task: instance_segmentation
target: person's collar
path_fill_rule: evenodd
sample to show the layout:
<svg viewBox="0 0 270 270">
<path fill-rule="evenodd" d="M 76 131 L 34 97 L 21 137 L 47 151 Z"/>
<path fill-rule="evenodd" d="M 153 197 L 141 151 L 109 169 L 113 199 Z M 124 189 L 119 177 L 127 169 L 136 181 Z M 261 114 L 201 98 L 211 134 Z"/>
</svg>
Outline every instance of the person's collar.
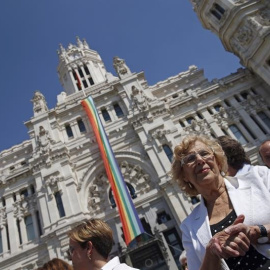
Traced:
<svg viewBox="0 0 270 270">
<path fill-rule="evenodd" d="M 242 168 L 239 170 L 238 171 L 235 176 L 236 177 L 241 174 L 243 174 L 247 173 L 250 169 L 251 165 L 249 164 L 244 164 Z"/>
<path fill-rule="evenodd" d="M 117 256 L 112 259 L 101 268 L 101 270 L 111 270 L 116 266 L 120 264 L 120 261 L 118 256 Z"/>
</svg>

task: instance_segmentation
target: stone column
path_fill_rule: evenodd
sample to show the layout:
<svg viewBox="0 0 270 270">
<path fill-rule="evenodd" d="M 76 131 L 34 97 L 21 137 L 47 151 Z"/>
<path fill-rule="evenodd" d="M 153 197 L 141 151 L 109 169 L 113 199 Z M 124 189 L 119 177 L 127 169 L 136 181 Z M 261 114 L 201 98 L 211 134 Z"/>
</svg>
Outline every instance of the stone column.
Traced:
<svg viewBox="0 0 270 270">
<path fill-rule="evenodd" d="M 8 243 L 7 234 L 6 225 L 2 224 L 0 227 L 0 232 L 2 237 L 2 241 L 3 253 L 9 252 L 8 251 Z"/>
<path fill-rule="evenodd" d="M 10 194 L 6 196 L 6 208 L 7 218 L 8 232 L 10 245 L 10 249 L 11 253 L 15 253 L 18 249 L 19 245 L 18 230 L 17 232 L 16 219 L 14 218 L 14 214 L 13 209 L 14 211 L 13 205 L 14 201 L 13 198 L 13 194 Z"/>
</svg>

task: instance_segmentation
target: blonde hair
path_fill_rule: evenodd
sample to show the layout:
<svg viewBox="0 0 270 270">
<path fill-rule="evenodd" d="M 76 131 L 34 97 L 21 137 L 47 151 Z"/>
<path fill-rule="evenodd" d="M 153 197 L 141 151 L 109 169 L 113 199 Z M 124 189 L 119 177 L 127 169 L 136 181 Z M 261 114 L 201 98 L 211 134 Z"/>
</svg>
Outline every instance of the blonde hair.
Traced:
<svg viewBox="0 0 270 270">
<path fill-rule="evenodd" d="M 193 187 L 191 188 L 188 183 L 184 181 L 182 164 L 181 163 L 182 158 L 188 153 L 189 149 L 193 146 L 196 141 L 200 141 L 213 150 L 215 158 L 220 169 L 220 172 L 226 173 L 228 169 L 227 159 L 220 145 L 214 140 L 202 135 L 191 135 L 184 138 L 181 143 L 174 148 L 174 152 L 173 161 L 170 173 L 172 177 L 178 184 L 182 191 L 187 195 L 191 196 L 195 196 L 199 194 L 197 190 Z"/>
<path fill-rule="evenodd" d="M 107 259 L 112 248 L 113 242 L 113 238 L 112 231 L 108 224 L 103 221 L 100 219 L 91 219 L 87 221 L 86 221 L 72 229 L 68 234 L 69 237 L 74 241 L 78 242 L 82 248 L 86 248 L 88 241 L 91 241 L 93 245 L 100 255 L 101 255 L 106 259 Z"/>
</svg>

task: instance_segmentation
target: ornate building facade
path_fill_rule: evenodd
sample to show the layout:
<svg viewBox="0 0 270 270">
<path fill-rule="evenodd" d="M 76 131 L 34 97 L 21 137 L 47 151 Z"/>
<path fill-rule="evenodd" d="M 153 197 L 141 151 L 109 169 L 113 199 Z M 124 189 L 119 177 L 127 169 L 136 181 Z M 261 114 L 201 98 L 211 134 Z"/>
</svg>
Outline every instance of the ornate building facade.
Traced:
<svg viewBox="0 0 270 270">
<path fill-rule="evenodd" d="M 191 1 L 200 21 L 205 28 L 210 30 L 216 34 L 220 39 L 223 45 L 226 50 L 233 53 L 240 58 L 242 65 L 246 67 L 251 71 L 255 73 L 267 83 L 270 85 L 270 2 L 267 0 L 191 0 Z"/>
<path fill-rule="evenodd" d="M 65 48 L 61 45 L 58 54 L 59 58 L 58 73 L 64 91 L 58 95 L 56 108 L 48 109 L 45 98 L 39 91 L 35 92 L 32 100 L 33 106 L 33 117 L 25 123 L 30 139 L 0 153 L 0 269 L 34 269 L 54 257 L 67 258 L 68 241 L 67 232 L 77 223 L 92 217 L 102 218 L 110 224 L 114 233 L 114 244 L 112 254 L 120 256 L 122 260 L 140 269 L 177 269 L 179 255 L 182 249 L 179 225 L 198 201 L 197 197 L 187 198 L 169 176 L 173 148 L 187 134 L 206 134 L 215 138 L 225 134 L 237 139 L 242 143 L 254 164 L 260 164 L 257 148 L 270 134 L 270 118 L 269 85 L 247 69 L 241 69 L 221 79 L 210 81 L 205 78 L 203 71 L 192 65 L 188 70 L 151 86 L 148 85 L 143 72 L 132 72 L 122 58 L 114 57 L 113 62 L 117 77 L 107 72 L 99 54 L 90 48 L 86 42 L 77 38 L 77 44 Z M 147 241 L 126 248 L 124 240 L 119 216 L 103 165 L 93 131 L 80 103 L 88 95 L 92 96 L 139 216 L 149 237 Z"/>
</svg>

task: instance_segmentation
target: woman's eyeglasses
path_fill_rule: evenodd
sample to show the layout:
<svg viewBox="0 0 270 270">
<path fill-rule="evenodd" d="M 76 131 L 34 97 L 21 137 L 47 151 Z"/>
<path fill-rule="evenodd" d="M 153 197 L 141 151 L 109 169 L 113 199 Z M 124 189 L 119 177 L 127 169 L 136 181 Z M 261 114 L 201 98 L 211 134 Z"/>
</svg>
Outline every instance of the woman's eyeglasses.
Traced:
<svg viewBox="0 0 270 270">
<path fill-rule="evenodd" d="M 212 157 L 214 153 L 206 150 L 198 150 L 200 151 L 195 151 L 188 154 L 181 159 L 181 166 L 183 166 L 185 164 L 189 164 L 189 165 L 193 164 L 196 160 L 198 155 L 204 160 L 206 160 Z"/>
</svg>

